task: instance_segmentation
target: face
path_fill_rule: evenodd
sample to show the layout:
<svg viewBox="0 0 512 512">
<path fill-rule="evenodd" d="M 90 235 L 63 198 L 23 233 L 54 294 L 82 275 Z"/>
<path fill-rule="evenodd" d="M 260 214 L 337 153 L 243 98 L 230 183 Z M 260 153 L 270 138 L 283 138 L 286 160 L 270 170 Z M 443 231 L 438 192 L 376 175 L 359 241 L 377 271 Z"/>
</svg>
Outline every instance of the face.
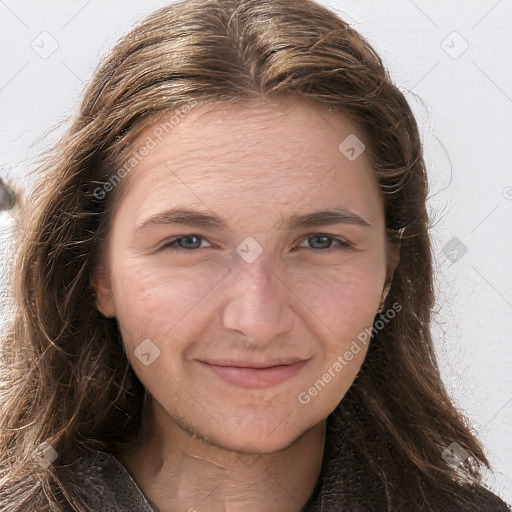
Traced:
<svg viewBox="0 0 512 512">
<path fill-rule="evenodd" d="M 205 110 L 197 105 L 164 136 L 156 121 L 134 142 L 134 151 L 145 155 L 124 179 L 126 188 L 112 218 L 108 241 L 94 279 L 98 308 L 107 316 L 116 316 L 131 365 L 152 397 L 161 417 L 218 445 L 238 452 L 251 443 L 261 454 L 283 449 L 334 411 L 356 377 L 368 349 L 360 334 L 373 325 L 388 274 L 383 203 L 380 191 L 364 152 L 359 157 L 338 147 L 350 135 L 365 140 L 359 129 L 340 113 L 333 114 L 309 104 L 291 101 Z"/>
</svg>

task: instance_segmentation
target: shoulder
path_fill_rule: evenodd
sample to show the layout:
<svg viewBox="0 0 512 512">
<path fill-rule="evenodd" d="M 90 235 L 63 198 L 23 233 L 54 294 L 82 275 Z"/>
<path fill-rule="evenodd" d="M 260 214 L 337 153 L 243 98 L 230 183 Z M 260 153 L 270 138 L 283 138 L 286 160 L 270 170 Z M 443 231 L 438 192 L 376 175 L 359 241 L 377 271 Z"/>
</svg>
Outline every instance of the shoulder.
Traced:
<svg viewBox="0 0 512 512">
<path fill-rule="evenodd" d="M 511 512 L 511 507 L 495 494 L 489 490 L 482 486 L 471 486 L 467 492 L 469 493 L 474 500 L 475 504 L 480 508 L 476 509 L 480 512 L 488 511 L 491 512 Z"/>
<path fill-rule="evenodd" d="M 59 467 L 58 472 L 61 480 L 67 491 L 73 494 L 76 500 L 82 503 L 90 510 L 108 510 L 112 512 L 131 512 L 135 510 L 142 512 L 153 512 L 153 509 L 122 464 L 109 452 L 87 448 L 77 451 L 76 457 L 71 463 Z"/>
<path fill-rule="evenodd" d="M 512 512 L 510 506 L 494 493 L 482 486 L 470 485 L 465 485 L 460 487 L 460 494 L 461 499 L 471 503 L 471 506 L 463 505 L 450 499 L 437 497 L 428 503 L 436 510 L 440 510 L 448 512 Z"/>
</svg>

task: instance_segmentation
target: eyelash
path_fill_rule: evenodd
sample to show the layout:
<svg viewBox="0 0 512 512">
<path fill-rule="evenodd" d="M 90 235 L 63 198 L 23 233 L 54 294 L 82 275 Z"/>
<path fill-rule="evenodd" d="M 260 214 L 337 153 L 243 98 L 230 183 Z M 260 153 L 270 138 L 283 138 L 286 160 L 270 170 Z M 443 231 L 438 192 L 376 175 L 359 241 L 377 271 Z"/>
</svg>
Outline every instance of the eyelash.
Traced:
<svg viewBox="0 0 512 512">
<path fill-rule="evenodd" d="M 191 234 L 187 235 L 182 235 L 174 237 L 161 244 L 160 249 L 180 251 L 181 252 L 188 252 L 197 250 L 202 248 L 185 248 L 173 244 L 181 240 L 193 237 L 196 237 L 202 240 L 207 240 L 203 236 L 196 234 Z M 313 238 L 317 237 L 322 238 L 324 237 L 339 243 L 338 249 L 354 249 L 353 245 L 348 242 L 344 239 L 336 236 L 323 233 L 315 233 L 304 236 L 304 239 Z M 331 247 L 320 249 L 316 249 L 309 247 L 307 248 L 317 251 L 330 252 L 336 250 L 336 247 L 331 246 Z"/>
</svg>

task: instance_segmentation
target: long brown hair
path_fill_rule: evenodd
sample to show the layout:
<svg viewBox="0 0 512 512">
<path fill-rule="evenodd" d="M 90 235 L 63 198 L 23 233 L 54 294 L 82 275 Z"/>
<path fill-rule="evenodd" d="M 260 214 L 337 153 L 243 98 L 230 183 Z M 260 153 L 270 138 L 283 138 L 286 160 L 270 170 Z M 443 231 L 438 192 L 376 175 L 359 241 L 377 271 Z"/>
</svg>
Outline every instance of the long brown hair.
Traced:
<svg viewBox="0 0 512 512">
<path fill-rule="evenodd" d="M 406 501 L 410 510 L 419 510 L 428 489 L 457 498 L 458 485 L 481 483 L 481 470 L 489 465 L 483 449 L 459 411 L 452 404 L 440 377 L 430 331 L 431 312 L 434 304 L 432 260 L 427 209 L 428 183 L 417 124 L 405 97 L 393 83 L 378 55 L 364 38 L 331 11 L 309 0 L 183 0 L 155 12 L 120 40 L 95 73 L 86 90 L 79 109 L 67 132 L 34 172 L 35 183 L 17 220 L 12 290 L 16 312 L 1 343 L 0 418 L 0 509 L 6 512 L 21 510 L 61 510 L 63 500 L 75 502 L 73 492 L 59 481 L 58 465 L 71 461 L 77 447 L 85 444 L 114 451 L 137 437 L 145 391 L 126 359 L 117 322 L 97 312 L 91 277 L 124 183 L 114 186 L 125 154 L 141 129 L 157 117 L 172 112 L 186 113 L 192 102 L 213 108 L 221 105 L 292 97 L 341 110 L 359 125 L 370 141 L 368 151 L 385 203 L 385 218 L 389 243 L 400 251 L 386 305 L 401 304 L 394 319 L 373 334 L 368 353 L 357 379 L 334 413 L 347 459 L 343 469 L 347 480 L 369 467 L 384 492 L 380 510 L 396 510 Z M 468 455 L 457 469 L 442 457 L 443 451 L 455 441 Z M 59 455 L 55 463 L 43 468 L 34 455 L 45 442 Z"/>
</svg>

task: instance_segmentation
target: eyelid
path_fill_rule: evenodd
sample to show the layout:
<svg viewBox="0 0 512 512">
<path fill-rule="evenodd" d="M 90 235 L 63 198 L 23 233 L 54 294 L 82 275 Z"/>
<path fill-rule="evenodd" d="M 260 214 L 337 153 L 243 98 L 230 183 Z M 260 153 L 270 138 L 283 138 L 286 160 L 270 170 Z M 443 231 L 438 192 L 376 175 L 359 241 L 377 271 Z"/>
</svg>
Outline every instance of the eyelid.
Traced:
<svg viewBox="0 0 512 512">
<path fill-rule="evenodd" d="M 315 232 L 301 236 L 300 241 L 309 239 L 307 238 L 320 237 L 327 237 L 338 242 L 340 248 L 349 249 L 354 249 L 354 245 L 343 237 L 327 233 Z M 165 249 L 170 248 L 171 244 L 181 239 L 192 237 L 198 237 L 202 241 L 206 241 L 211 245 L 206 236 L 196 233 L 189 233 L 187 234 L 175 235 L 175 236 L 165 240 L 158 246 L 158 249 Z M 174 246 L 172 249 L 180 250 L 190 252 L 206 247 L 201 247 L 193 249 L 188 249 L 178 246 Z M 318 252 L 328 252 L 336 248 L 331 247 L 323 249 L 317 249 Z M 310 249 L 315 250 L 315 249 L 310 247 Z"/>
<path fill-rule="evenodd" d="M 332 233 L 328 231 L 307 231 L 299 237 L 296 245 L 300 244 L 304 240 L 315 237 L 327 237 L 339 243 L 339 249 L 349 249 L 356 250 L 358 244 L 354 243 L 344 236 L 337 234 Z M 328 252 L 337 248 L 335 247 L 331 247 L 322 250 Z M 316 249 L 319 252 L 323 249 Z M 311 250 L 316 250 L 311 248 Z"/>
<path fill-rule="evenodd" d="M 318 232 L 316 233 L 311 233 L 303 236 L 300 240 L 316 237 L 326 237 L 338 242 L 342 248 L 351 249 L 355 248 L 353 244 L 343 237 L 327 233 Z M 334 249 L 331 247 L 324 249 L 318 249 L 318 251 L 322 251 L 322 250 L 326 252 L 332 249 Z"/>
<path fill-rule="evenodd" d="M 194 236 L 199 238 L 203 241 L 207 241 L 209 244 L 207 237 L 204 236 L 198 233 L 190 233 L 186 234 L 178 235 L 166 239 L 158 245 L 157 249 L 165 249 L 172 244 L 178 240 Z M 185 249 L 177 245 L 174 249 L 188 251 L 198 250 L 196 249 Z"/>
</svg>

